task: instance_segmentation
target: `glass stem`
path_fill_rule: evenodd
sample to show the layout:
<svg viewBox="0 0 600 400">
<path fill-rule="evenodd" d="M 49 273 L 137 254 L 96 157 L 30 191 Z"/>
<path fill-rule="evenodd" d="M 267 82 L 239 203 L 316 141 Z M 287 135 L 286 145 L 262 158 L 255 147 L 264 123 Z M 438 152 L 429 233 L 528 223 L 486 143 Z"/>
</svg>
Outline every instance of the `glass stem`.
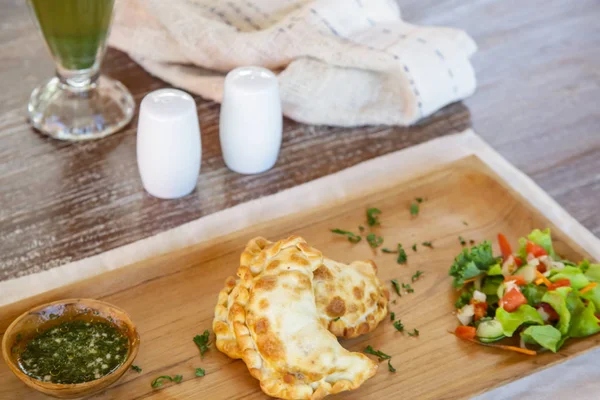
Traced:
<svg viewBox="0 0 600 400">
<path fill-rule="evenodd" d="M 73 92 L 86 92 L 96 88 L 99 75 L 99 67 L 82 70 L 68 70 L 60 68 L 56 69 L 56 75 L 64 88 Z"/>
</svg>

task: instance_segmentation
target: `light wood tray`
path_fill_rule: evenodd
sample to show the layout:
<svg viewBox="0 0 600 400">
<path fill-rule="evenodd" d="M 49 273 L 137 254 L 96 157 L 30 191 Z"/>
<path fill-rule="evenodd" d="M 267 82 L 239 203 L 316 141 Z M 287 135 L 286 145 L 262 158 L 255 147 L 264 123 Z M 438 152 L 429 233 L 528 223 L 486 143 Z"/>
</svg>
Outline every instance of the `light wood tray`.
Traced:
<svg viewBox="0 0 600 400">
<path fill-rule="evenodd" d="M 468 397 L 507 383 L 591 349 L 600 342 L 600 335 L 572 341 L 557 354 L 548 354 L 532 357 L 487 348 L 458 340 L 448 332 L 457 327 L 457 318 L 451 314 L 457 295 L 447 274 L 454 258 L 461 249 L 458 236 L 478 241 L 495 238 L 500 231 L 514 242 L 535 228 L 552 227 L 558 253 L 576 261 L 590 256 L 547 220 L 522 197 L 514 192 L 479 159 L 473 156 L 449 165 L 442 169 L 375 193 L 369 193 L 369 187 L 361 188 L 362 195 L 340 203 L 275 220 L 159 257 L 147 260 L 0 308 L 0 332 L 4 332 L 11 321 L 24 311 L 38 304 L 64 298 L 84 297 L 101 299 L 126 309 L 138 327 L 141 337 L 139 355 L 134 363 L 143 369 L 141 375 L 131 370 L 121 380 L 93 399 L 263 399 L 258 382 L 250 376 L 243 362 L 230 360 L 213 347 L 201 358 L 191 338 L 211 328 L 215 301 L 226 277 L 235 273 L 241 251 L 248 240 L 260 234 L 274 241 L 294 233 L 300 235 L 330 258 L 345 262 L 372 258 L 379 267 L 379 276 L 392 291 L 391 309 L 409 330 L 417 328 L 421 335 L 416 338 L 397 332 L 387 317 L 373 333 L 342 343 L 346 348 L 361 352 L 368 344 L 391 355 L 397 373 L 390 373 L 383 362 L 376 375 L 356 391 L 344 393 L 334 398 L 361 399 L 448 399 Z M 398 265 L 393 254 L 374 253 L 364 240 L 356 246 L 329 231 L 332 227 L 357 231 L 357 225 L 365 225 L 365 210 L 369 207 L 380 207 L 382 225 L 375 231 L 385 238 L 384 246 L 394 248 L 399 241 L 408 251 L 408 265 Z M 13 375 L 4 363 L 0 363 L 0 398 L 32 400 L 46 398 L 28 388 Z M 407 282 L 418 269 L 425 272 L 424 277 L 414 284 L 415 293 L 398 297 L 389 287 L 392 278 Z M 182 374 L 185 380 L 179 384 L 167 384 L 161 389 L 152 389 L 150 383 L 156 376 Z M 411 217 L 408 206 L 417 197 L 426 198 L 417 217 Z M 416 253 L 411 250 L 412 244 L 433 241 L 433 250 L 419 245 Z M 193 372 L 196 367 L 203 367 L 208 375 L 196 379 Z"/>
</svg>

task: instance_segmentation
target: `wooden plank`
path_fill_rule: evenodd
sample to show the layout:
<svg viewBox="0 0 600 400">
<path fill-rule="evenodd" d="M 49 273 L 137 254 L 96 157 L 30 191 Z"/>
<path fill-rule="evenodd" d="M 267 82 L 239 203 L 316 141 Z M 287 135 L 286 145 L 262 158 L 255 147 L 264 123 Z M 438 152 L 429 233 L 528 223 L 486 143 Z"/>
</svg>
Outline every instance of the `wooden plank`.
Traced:
<svg viewBox="0 0 600 400">
<path fill-rule="evenodd" d="M 260 234 L 274 240 L 297 233 L 329 257 L 343 262 L 371 258 L 378 264 L 380 277 L 388 286 L 391 279 L 407 282 L 417 270 L 425 271 L 424 276 L 413 285 L 415 293 L 398 297 L 392 293 L 391 309 L 404 324 L 407 330 L 419 329 L 420 337 L 412 338 L 397 332 L 387 318 L 373 333 L 342 343 L 349 349 L 361 352 L 368 344 L 393 356 L 392 361 L 398 372 L 392 375 L 384 364 L 373 378 L 357 391 L 343 394 L 338 398 L 357 399 L 391 398 L 401 392 L 405 398 L 433 399 L 466 397 L 516 379 L 590 349 L 600 341 L 600 335 L 572 342 L 559 353 L 530 357 L 486 348 L 458 340 L 447 332 L 456 328 L 457 320 L 452 314 L 456 293 L 447 274 L 453 259 L 461 249 L 458 236 L 478 241 L 494 238 L 501 231 L 514 241 L 536 227 L 553 229 L 557 252 L 575 261 L 589 256 L 521 197 L 510 189 L 476 157 L 469 157 L 442 169 L 375 193 L 366 193 L 346 201 L 272 221 L 156 258 L 144 261 L 4 307 L 0 309 L 0 333 L 18 315 L 36 304 L 62 298 L 81 297 L 99 298 L 126 309 L 138 327 L 141 337 L 140 351 L 135 363 L 143 368 L 143 373 L 129 372 L 113 387 L 93 398 L 100 399 L 208 398 L 212 399 L 265 398 L 242 362 L 231 360 L 213 348 L 201 359 L 192 337 L 211 327 L 216 297 L 226 277 L 236 271 L 241 251 L 250 238 Z M 374 205 L 382 210 L 381 225 L 373 231 L 385 238 L 385 247 L 403 243 L 408 252 L 408 265 L 397 265 L 394 255 L 375 253 L 364 241 L 356 245 L 328 231 L 332 228 L 356 230 L 358 225 L 365 223 L 365 209 Z M 4 364 L 0 364 L 0 397 L 10 396 L 34 400 L 44 398 L 33 393 L 12 375 Z M 183 374 L 183 383 L 155 390 L 150 387 L 151 379 L 164 374 Z M 410 216 L 409 205 L 417 197 L 426 198 L 417 217 Z M 433 250 L 419 245 L 417 253 L 410 249 L 412 244 L 433 241 Z M 195 367 L 206 368 L 207 376 L 200 378 L 193 377 Z"/>
<path fill-rule="evenodd" d="M 135 163 L 135 120 L 127 130 L 95 143 L 65 144 L 34 134 L 25 121 L 25 106 L 31 90 L 53 74 L 53 66 L 30 17 L 25 0 L 3 1 L 1 14 L 0 48 L 2 56 L 0 71 L 0 281 L 44 270 L 131 243 L 219 210 L 327 175 L 366 160 L 472 126 L 510 161 L 530 175 L 593 233 L 600 234 L 600 214 L 597 209 L 600 192 L 600 114 L 597 110 L 600 56 L 597 43 L 600 8 L 595 0 L 562 1 L 558 0 L 513 0 L 466 2 L 458 0 L 401 0 L 403 17 L 411 23 L 459 27 L 473 36 L 480 48 L 473 60 L 478 82 L 477 92 L 463 104 L 455 104 L 414 127 L 363 127 L 344 129 L 298 124 L 286 119 L 282 155 L 274 169 L 258 176 L 240 176 L 227 170 L 221 158 L 218 136 L 219 105 L 196 98 L 203 137 L 203 166 L 196 193 L 183 199 L 166 202 L 151 198 L 143 191 Z M 133 93 L 137 102 L 148 92 L 168 85 L 150 76 L 124 54 L 109 49 L 103 68 L 105 73 L 122 81 Z"/>
</svg>

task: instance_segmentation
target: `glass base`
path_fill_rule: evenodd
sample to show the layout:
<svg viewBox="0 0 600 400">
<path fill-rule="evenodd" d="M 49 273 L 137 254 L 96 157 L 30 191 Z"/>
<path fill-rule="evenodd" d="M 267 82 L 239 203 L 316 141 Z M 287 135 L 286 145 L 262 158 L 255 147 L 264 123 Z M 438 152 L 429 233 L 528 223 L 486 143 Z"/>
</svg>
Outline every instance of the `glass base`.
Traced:
<svg viewBox="0 0 600 400">
<path fill-rule="evenodd" d="M 47 135 L 57 139 L 69 141 L 77 141 L 102 138 L 118 131 L 127 125 L 132 119 L 135 109 L 135 103 L 132 96 L 125 86 L 119 82 L 104 76 L 100 76 L 97 81 L 84 88 L 77 88 L 64 83 L 56 76 L 45 84 L 37 88 L 32 92 L 28 106 L 28 116 L 33 127 Z"/>
</svg>

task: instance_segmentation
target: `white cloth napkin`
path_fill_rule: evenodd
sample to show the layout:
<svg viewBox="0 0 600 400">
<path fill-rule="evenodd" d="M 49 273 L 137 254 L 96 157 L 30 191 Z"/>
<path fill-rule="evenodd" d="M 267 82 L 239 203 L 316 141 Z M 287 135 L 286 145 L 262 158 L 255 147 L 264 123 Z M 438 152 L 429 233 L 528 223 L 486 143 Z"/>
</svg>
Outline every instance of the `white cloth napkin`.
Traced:
<svg viewBox="0 0 600 400">
<path fill-rule="evenodd" d="M 260 65 L 278 72 L 284 115 L 301 122 L 345 126 L 373 124 L 409 125 L 450 103 L 460 100 L 472 94 L 476 87 L 474 72 L 468 58 L 476 51 L 476 44 L 465 32 L 451 28 L 415 26 L 402 21 L 397 0 L 121 0 L 116 5 L 115 17 L 109 44 L 126 52 L 150 73 L 172 84 L 213 100 L 220 101 L 222 97 L 223 73 L 242 65 Z"/>
</svg>

